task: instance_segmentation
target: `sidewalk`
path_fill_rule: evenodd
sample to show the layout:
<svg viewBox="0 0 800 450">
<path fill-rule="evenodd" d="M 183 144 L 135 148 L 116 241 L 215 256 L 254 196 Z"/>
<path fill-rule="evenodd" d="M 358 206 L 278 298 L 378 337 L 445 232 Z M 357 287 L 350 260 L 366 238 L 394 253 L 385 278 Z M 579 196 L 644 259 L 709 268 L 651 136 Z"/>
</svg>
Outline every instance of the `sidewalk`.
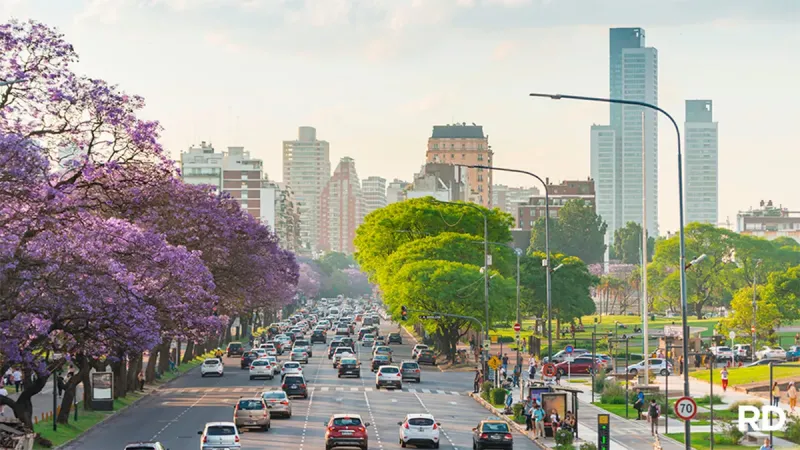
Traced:
<svg viewBox="0 0 800 450">
<path fill-rule="evenodd" d="M 46 414 L 53 411 L 53 390 L 54 388 L 52 383 L 48 383 L 40 393 L 32 397 L 34 423 L 43 421 Z M 79 403 L 79 408 L 83 398 L 83 387 L 81 382 L 76 388 L 76 398 Z M 10 391 L 8 397 L 16 401 L 20 393 L 16 393 L 13 386 L 7 386 L 6 389 Z M 9 407 L 5 407 L 5 415 L 13 417 L 13 413 Z M 62 397 L 58 397 L 58 406 L 61 406 Z"/>
</svg>

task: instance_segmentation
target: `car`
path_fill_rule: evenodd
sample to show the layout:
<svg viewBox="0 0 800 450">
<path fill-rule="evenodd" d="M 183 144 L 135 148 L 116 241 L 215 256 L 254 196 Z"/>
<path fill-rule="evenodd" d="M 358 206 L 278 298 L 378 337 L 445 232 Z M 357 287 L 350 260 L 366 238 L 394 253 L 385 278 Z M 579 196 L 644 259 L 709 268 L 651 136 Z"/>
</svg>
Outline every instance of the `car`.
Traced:
<svg viewBox="0 0 800 450">
<path fill-rule="evenodd" d="M 323 329 L 313 330 L 310 340 L 311 343 L 320 342 L 324 344 L 328 343 L 327 342 L 327 340 L 326 331 Z"/>
<path fill-rule="evenodd" d="M 367 334 L 375 334 L 377 330 L 374 329 L 374 327 L 366 326 L 362 326 L 359 330 L 358 334 L 357 335 L 357 340 L 363 340 L 364 336 Z"/>
<path fill-rule="evenodd" d="M 374 335 L 372 334 L 364 334 L 362 340 L 361 339 L 362 345 L 362 347 L 372 347 L 374 343 Z"/>
<path fill-rule="evenodd" d="M 201 437 L 201 450 L 207 450 L 227 448 L 233 450 L 237 450 L 241 449 L 241 441 L 238 429 L 234 422 L 210 422 L 205 425 L 203 430 L 197 432 Z"/>
<path fill-rule="evenodd" d="M 800 358 L 800 346 L 796 345 L 792 346 L 790 346 L 786 352 L 786 356 L 788 361 L 798 361 Z"/>
<path fill-rule="evenodd" d="M 292 375 L 302 374 L 302 368 L 299 362 L 291 361 L 283 364 L 281 370 L 281 378 L 283 379 L 285 376 Z"/>
<path fill-rule="evenodd" d="M 341 341 L 344 345 L 348 346 L 355 351 L 355 342 L 352 337 L 350 337 L 344 336 L 346 337 L 341 337 L 340 343 Z"/>
<path fill-rule="evenodd" d="M 424 364 L 422 363 L 429 364 L 435 366 L 437 365 L 435 353 L 429 349 L 423 349 L 418 352 L 416 360 L 420 364 Z"/>
<path fill-rule="evenodd" d="M 349 336 L 351 332 L 350 328 L 347 326 L 340 326 L 336 328 L 336 335 L 347 336 Z"/>
<path fill-rule="evenodd" d="M 418 382 L 417 383 L 421 382 L 421 371 L 418 363 L 414 361 L 404 361 L 400 364 L 401 374 L 402 381 L 408 379 Z"/>
<path fill-rule="evenodd" d="M 378 355 L 388 355 L 391 362 L 393 353 L 391 347 L 385 346 L 378 346 L 373 349 L 373 356 Z"/>
<path fill-rule="evenodd" d="M 380 366 L 385 366 L 391 364 L 388 355 L 375 355 L 371 362 L 371 371 L 376 372 Z"/>
<path fill-rule="evenodd" d="M 275 356 L 266 356 L 262 358 L 260 358 L 269 361 L 273 371 L 273 375 L 277 375 L 281 373 L 281 365 L 280 363 Z"/>
<path fill-rule="evenodd" d="M 127 444 L 124 448 L 124 450 L 169 450 L 159 442 L 155 441 L 143 441 L 141 442 L 134 442 Z"/>
<path fill-rule="evenodd" d="M 756 359 L 778 359 L 785 360 L 787 356 L 785 350 L 778 346 L 763 346 L 760 350 L 756 352 Z"/>
<path fill-rule="evenodd" d="M 361 364 L 356 358 L 352 357 L 342 357 L 338 365 L 338 379 L 348 375 L 352 375 L 357 378 L 361 378 Z"/>
<path fill-rule="evenodd" d="M 750 344 L 736 344 L 733 349 L 734 353 L 735 360 L 740 361 L 752 360 L 752 350 Z"/>
<path fill-rule="evenodd" d="M 245 352 L 243 345 L 239 342 L 232 342 L 227 345 L 226 351 L 227 357 L 240 356 Z"/>
<path fill-rule="evenodd" d="M 337 368 L 341 360 L 346 357 L 356 357 L 349 347 L 338 347 L 333 357 L 333 368 Z"/>
<path fill-rule="evenodd" d="M 783 363 L 787 361 L 780 359 L 772 359 L 766 358 L 768 359 L 764 359 L 758 360 L 747 365 L 744 367 L 754 367 L 766 365 L 770 364 L 777 365 L 778 365 Z"/>
<path fill-rule="evenodd" d="M 474 450 L 482 450 L 488 448 L 492 448 L 513 449 L 513 436 L 506 422 L 499 420 L 485 420 L 480 422 L 478 426 L 472 429 L 473 433 L 472 441 Z"/>
<path fill-rule="evenodd" d="M 281 390 L 264 391 L 261 396 L 262 398 L 270 407 L 269 411 L 271 416 L 282 416 L 286 418 L 291 418 L 292 414 L 292 410 L 291 401 L 286 393 Z"/>
<path fill-rule="evenodd" d="M 399 444 L 404 448 L 408 445 L 413 445 L 417 447 L 423 446 L 431 446 L 435 449 L 439 448 L 440 442 L 440 428 L 441 424 L 436 422 L 434 418 L 431 414 L 407 414 L 404 420 L 398 423 L 399 427 Z"/>
<path fill-rule="evenodd" d="M 673 372 L 673 365 L 664 359 L 658 358 L 652 358 L 648 360 L 649 370 L 657 373 L 662 376 L 665 376 Z M 626 367 L 626 372 L 633 376 L 637 376 L 639 371 L 644 370 L 644 360 L 637 363 Z"/>
<path fill-rule="evenodd" d="M 252 380 L 259 378 L 266 378 L 270 380 L 274 378 L 274 370 L 269 360 L 263 359 L 257 359 L 251 363 L 249 370 L 249 379 Z"/>
<path fill-rule="evenodd" d="M 259 358 L 258 353 L 253 351 L 247 351 L 242 354 L 241 359 L 241 369 L 243 370 L 248 369 L 253 361 Z"/>
<path fill-rule="evenodd" d="M 278 354 L 278 355 L 282 355 L 284 353 L 286 346 L 282 341 L 276 340 L 272 340 L 265 342 L 274 346 Z"/>
<path fill-rule="evenodd" d="M 306 381 L 302 374 L 288 374 L 283 378 L 282 389 L 289 397 L 294 396 L 299 396 L 305 399 L 308 399 L 308 391 Z"/>
<path fill-rule="evenodd" d="M 562 362 L 567 360 L 567 358 L 574 357 L 578 355 L 582 355 L 586 353 L 590 353 L 590 351 L 585 349 L 579 348 L 574 348 L 571 353 L 567 353 L 566 350 L 562 350 L 556 353 L 552 356 L 552 362 L 557 363 Z M 549 361 L 548 356 L 542 359 Z"/>
<path fill-rule="evenodd" d="M 290 355 L 290 360 L 298 362 L 307 364 L 309 361 L 309 357 L 308 353 L 304 350 L 292 350 L 291 354 Z"/>
<path fill-rule="evenodd" d="M 730 347 L 726 346 L 717 346 L 709 348 L 717 361 L 733 361 L 734 357 L 734 352 Z"/>
<path fill-rule="evenodd" d="M 205 377 L 207 375 L 215 375 L 220 377 L 224 376 L 224 367 L 220 359 L 216 358 L 207 358 L 201 366 L 201 377 Z"/>
<path fill-rule="evenodd" d="M 402 375 L 399 367 L 387 365 L 379 367 L 376 373 L 376 389 L 380 389 L 382 387 L 393 387 L 398 389 L 402 389 Z"/>
<path fill-rule="evenodd" d="M 335 340 L 330 343 L 330 344 L 328 348 L 328 359 L 332 359 L 335 352 L 337 348 L 344 345 L 342 341 L 340 339 L 339 341 Z"/>
<path fill-rule="evenodd" d="M 234 408 L 234 422 L 237 428 L 243 428 L 247 427 L 254 428 L 259 428 L 264 431 L 269 431 L 271 424 L 269 409 L 269 405 L 260 397 L 254 398 L 240 398 Z"/>
<path fill-rule="evenodd" d="M 272 356 L 278 356 L 278 352 L 277 349 L 273 343 L 267 342 L 269 343 L 261 344 L 260 348 L 265 350 L 267 355 Z"/>
<path fill-rule="evenodd" d="M 370 422 L 363 422 L 360 415 L 345 413 L 343 414 L 335 414 L 327 421 L 323 423 L 326 428 L 325 435 L 325 449 L 330 450 L 336 447 L 356 447 L 365 450 L 369 449 L 368 438 L 368 434 L 366 428 L 370 426 Z"/>
<path fill-rule="evenodd" d="M 252 350 L 252 352 L 256 353 L 257 357 L 254 359 L 262 358 L 268 356 L 266 349 L 260 348 Z"/>
<path fill-rule="evenodd" d="M 555 364 L 556 370 L 562 377 L 568 374 L 591 374 L 592 370 L 596 370 L 596 373 L 602 373 L 604 365 L 599 358 L 592 360 L 591 355 L 582 355 L 570 361 L 565 361 Z"/>
<path fill-rule="evenodd" d="M 398 332 L 393 332 L 388 335 L 388 344 L 401 344 L 403 343 L 401 334 Z"/>
<path fill-rule="evenodd" d="M 418 352 L 424 349 L 429 349 L 429 346 L 422 344 L 417 344 L 412 348 L 412 352 L 411 355 L 412 359 L 416 359 Z"/>
</svg>

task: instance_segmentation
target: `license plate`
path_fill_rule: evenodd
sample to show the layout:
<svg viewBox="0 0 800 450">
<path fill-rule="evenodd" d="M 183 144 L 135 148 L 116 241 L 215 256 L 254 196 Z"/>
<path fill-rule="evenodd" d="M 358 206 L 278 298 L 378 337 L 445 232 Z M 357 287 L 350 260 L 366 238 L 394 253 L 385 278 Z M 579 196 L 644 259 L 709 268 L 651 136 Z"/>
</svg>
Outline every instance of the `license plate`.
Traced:
<svg viewBox="0 0 800 450">
<path fill-rule="evenodd" d="M 491 434 L 490 439 L 496 440 L 500 439 L 500 436 L 498 435 L 492 435 Z"/>
<path fill-rule="evenodd" d="M 353 431 L 343 430 L 341 433 L 344 435 L 352 435 L 353 433 Z"/>
<path fill-rule="evenodd" d="M 423 432 L 424 430 L 425 429 L 420 427 L 418 430 L 419 432 Z"/>
<path fill-rule="evenodd" d="M 292 385 L 290 387 L 293 389 L 295 389 L 299 386 L 295 385 Z"/>
</svg>

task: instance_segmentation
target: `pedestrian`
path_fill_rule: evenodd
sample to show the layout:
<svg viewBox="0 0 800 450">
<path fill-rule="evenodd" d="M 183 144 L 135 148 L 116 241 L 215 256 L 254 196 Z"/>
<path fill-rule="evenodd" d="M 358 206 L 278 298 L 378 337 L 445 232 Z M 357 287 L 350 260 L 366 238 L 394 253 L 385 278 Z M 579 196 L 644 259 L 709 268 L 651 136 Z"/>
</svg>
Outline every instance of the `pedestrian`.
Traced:
<svg viewBox="0 0 800 450">
<path fill-rule="evenodd" d="M 790 412 L 794 413 L 797 403 L 798 393 L 794 381 L 791 381 L 788 386 L 787 394 L 789 402 L 790 408 Z"/>
<path fill-rule="evenodd" d="M 658 418 L 660 413 L 658 404 L 657 404 L 655 399 L 651 399 L 651 403 L 650 403 L 648 411 L 648 415 L 651 425 L 651 435 L 656 436 L 658 435 Z"/>
<path fill-rule="evenodd" d="M 553 434 L 554 438 L 555 437 L 557 432 L 561 425 L 561 421 L 557 411 L 554 407 L 551 411 L 550 417 L 551 427 Z"/>
<path fill-rule="evenodd" d="M 513 395 L 511 390 L 510 389 L 506 391 L 505 406 L 505 411 L 503 411 L 507 414 L 511 414 L 513 412 L 512 408 L 513 402 Z"/>
<path fill-rule="evenodd" d="M 139 384 L 139 389 L 140 391 L 144 391 L 145 381 L 145 376 L 143 371 L 140 371 L 138 375 L 137 376 L 137 380 Z"/>
<path fill-rule="evenodd" d="M 560 386 L 561 376 L 562 378 L 562 372 L 561 370 L 557 370 L 555 376 L 555 383 Z"/>
<path fill-rule="evenodd" d="M 65 380 L 63 375 L 59 374 L 57 380 L 57 384 L 58 396 L 61 397 L 66 387 L 66 385 Z"/>
<path fill-rule="evenodd" d="M 683 366 L 684 362 L 684 358 L 682 354 L 678 359 L 678 363 L 679 375 L 682 375 L 683 373 L 684 368 Z"/>
<path fill-rule="evenodd" d="M 543 438 L 545 437 L 544 422 L 545 413 L 541 405 L 537 404 L 533 414 L 534 422 L 534 439 Z"/>
<path fill-rule="evenodd" d="M 507 354 L 504 354 L 502 358 L 502 365 L 504 373 L 506 371 L 507 371 L 509 359 Z"/>
<path fill-rule="evenodd" d="M 20 368 L 15 368 L 12 374 L 13 381 L 16 389 L 16 392 L 19 393 L 23 378 L 22 372 L 18 369 Z"/>
<path fill-rule="evenodd" d="M 644 409 L 645 401 L 644 392 L 640 389 L 637 394 L 636 400 L 633 406 L 637 413 L 637 420 L 642 420 L 642 410 Z"/>
<path fill-rule="evenodd" d="M 723 391 L 724 392 L 726 392 L 728 384 L 728 371 L 726 367 L 723 367 L 720 373 Z"/>
<path fill-rule="evenodd" d="M 525 431 L 532 431 L 533 429 L 532 417 L 534 406 L 533 399 L 531 398 L 524 404 L 523 414 L 525 418 L 525 423 L 526 427 Z"/>
<path fill-rule="evenodd" d="M 521 368 L 519 365 L 515 365 L 513 372 L 513 386 L 515 387 L 519 387 L 520 376 Z"/>
<path fill-rule="evenodd" d="M 778 382 L 774 382 L 772 388 L 772 405 L 776 407 L 780 406 L 779 405 L 781 392 L 779 387 Z"/>
<path fill-rule="evenodd" d="M 0 396 L 5 396 L 6 398 L 9 394 L 5 387 L 4 383 L 0 381 Z M 5 406 L 4 404 L 0 404 L 0 417 L 4 417 Z"/>
<path fill-rule="evenodd" d="M 479 367 L 476 367 L 475 370 L 473 393 L 479 393 L 482 382 L 482 375 L 481 371 Z"/>
<path fill-rule="evenodd" d="M 760 448 L 760 450 L 772 450 L 772 448 L 770 444 L 770 440 L 768 438 L 766 439 L 765 439 L 763 444 Z"/>
<path fill-rule="evenodd" d="M 531 359 L 531 362 L 528 370 L 529 380 L 534 380 L 536 373 L 537 367 L 536 369 L 536 364 L 534 359 Z"/>
</svg>

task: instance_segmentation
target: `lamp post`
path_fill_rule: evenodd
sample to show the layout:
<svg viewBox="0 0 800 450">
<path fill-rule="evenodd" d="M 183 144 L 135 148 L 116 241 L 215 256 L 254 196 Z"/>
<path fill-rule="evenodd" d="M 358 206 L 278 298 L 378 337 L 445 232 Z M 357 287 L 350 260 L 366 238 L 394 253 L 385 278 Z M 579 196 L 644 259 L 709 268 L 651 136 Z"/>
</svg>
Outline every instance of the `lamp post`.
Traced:
<svg viewBox="0 0 800 450">
<path fill-rule="evenodd" d="M 763 260 L 757 259 L 753 271 L 753 302 L 752 340 L 752 348 L 751 352 L 753 356 L 753 360 L 755 361 L 755 356 L 757 341 L 757 319 L 756 321 L 757 313 L 757 269 Z"/>
<path fill-rule="evenodd" d="M 463 167 L 502 171 L 508 172 L 525 174 L 536 179 L 543 185 L 545 193 L 545 252 L 546 256 L 542 263 L 546 270 L 546 298 L 548 329 L 548 361 L 552 361 L 552 316 L 551 293 L 551 280 L 549 238 L 549 188 L 546 182 L 540 177 L 534 173 L 522 170 L 482 165 L 457 165 Z"/>
<path fill-rule="evenodd" d="M 676 133 L 677 141 L 677 154 L 678 162 L 677 166 L 678 184 L 679 212 L 680 268 L 681 299 L 683 339 L 683 354 L 688 355 L 688 338 L 689 332 L 688 321 L 687 286 L 685 269 L 686 259 L 684 224 L 683 185 L 683 174 L 680 129 L 672 116 L 660 107 L 644 102 L 628 100 L 593 97 L 557 94 L 532 93 L 528 96 L 559 100 L 563 99 L 607 103 L 624 104 L 638 106 L 654 110 L 663 114 L 670 120 Z M 685 421 L 684 440 L 686 450 L 691 450 L 691 425 L 689 421 Z M 684 395 L 690 397 L 688 369 L 684 374 Z"/>
<path fill-rule="evenodd" d="M 6 81 L 0 81 L 0 87 L 6 86 L 21 82 L 25 81 L 25 79 L 23 77 L 22 79 L 18 79 Z"/>
</svg>

